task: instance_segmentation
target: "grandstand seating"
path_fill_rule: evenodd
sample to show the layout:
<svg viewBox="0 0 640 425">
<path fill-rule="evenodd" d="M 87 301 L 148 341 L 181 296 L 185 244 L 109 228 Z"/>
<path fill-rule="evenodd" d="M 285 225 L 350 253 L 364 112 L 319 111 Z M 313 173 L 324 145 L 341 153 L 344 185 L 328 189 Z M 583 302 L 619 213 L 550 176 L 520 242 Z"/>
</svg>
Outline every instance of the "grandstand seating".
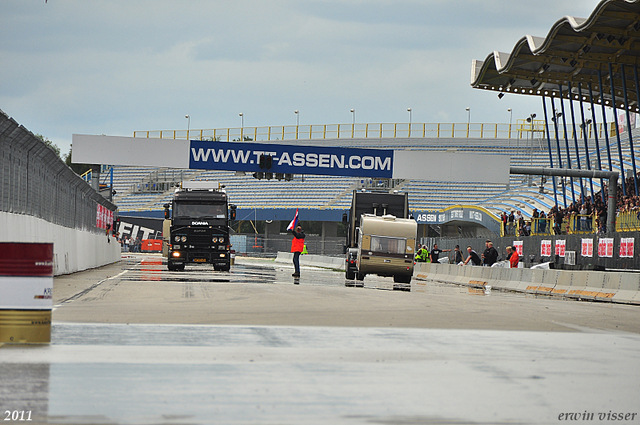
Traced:
<svg viewBox="0 0 640 425">
<path fill-rule="evenodd" d="M 172 190 L 148 194 L 143 184 L 157 180 L 178 182 L 182 180 L 215 181 L 224 186 L 232 203 L 246 209 L 281 208 L 343 209 L 350 207 L 352 190 L 361 187 L 362 179 L 341 177 L 296 175 L 294 181 L 256 180 L 250 175 L 237 175 L 233 172 L 224 171 L 172 170 L 147 167 L 114 167 L 114 186 L 118 193 L 113 199 L 123 214 L 129 211 L 159 211 L 172 197 Z M 542 194 L 540 190 L 540 177 L 511 175 L 509 184 L 478 184 L 474 182 L 403 181 L 398 188 L 409 193 L 410 208 L 415 211 L 436 210 L 459 204 L 469 204 L 482 206 L 498 215 L 503 211 L 520 210 L 528 218 L 534 208 L 547 211 L 554 205 L 552 178 L 548 177 Z M 459 152 L 470 152 L 480 155 L 487 154 L 510 155 L 512 166 L 549 167 L 549 154 L 546 138 L 529 141 L 512 139 L 433 139 L 397 139 L 356 139 L 322 140 L 323 145 L 352 147 L 396 149 L 401 148 L 432 151 L 444 151 L 453 149 Z M 566 193 L 568 201 L 579 198 L 581 191 L 579 179 L 574 179 L 572 187 L 567 179 Z M 631 169 L 631 155 L 628 143 L 628 137 L 625 133 L 622 138 L 623 148 L 623 163 L 626 171 Z M 619 171 L 620 167 L 614 137 L 610 138 L 613 168 Z M 609 168 L 604 140 L 599 140 L 604 170 Z M 577 168 L 573 140 L 569 139 L 572 168 Z M 582 168 L 587 167 L 584 152 L 584 140 L 579 140 Z M 596 157 L 595 140 L 588 140 L 591 161 Z M 558 165 L 558 156 L 555 140 L 552 139 L 552 154 L 554 165 Z M 565 168 L 567 155 L 564 140 L 560 140 L 561 156 Z M 600 191 L 600 180 L 593 180 L 594 193 Z M 297 140 L 300 145 L 311 145 L 318 142 Z M 585 192 L 590 195 L 590 186 L 585 179 L 584 184 Z M 559 203 L 564 202 L 559 191 Z M 634 134 L 635 141 L 639 135 Z"/>
</svg>

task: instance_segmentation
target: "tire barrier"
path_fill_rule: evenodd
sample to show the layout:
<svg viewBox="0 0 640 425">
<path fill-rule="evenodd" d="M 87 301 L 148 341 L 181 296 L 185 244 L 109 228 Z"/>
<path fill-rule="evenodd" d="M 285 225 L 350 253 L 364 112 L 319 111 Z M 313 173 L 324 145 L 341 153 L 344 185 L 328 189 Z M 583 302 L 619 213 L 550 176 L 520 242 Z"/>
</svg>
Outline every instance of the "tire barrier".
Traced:
<svg viewBox="0 0 640 425">
<path fill-rule="evenodd" d="M 51 339 L 51 327 L 53 276 L 53 243 L 0 243 L 0 343 L 49 343 Z"/>
<path fill-rule="evenodd" d="M 480 288 L 490 286 L 494 289 L 576 299 L 640 305 L 640 273 L 584 271 L 569 271 L 549 269 L 513 269 L 497 267 L 461 266 L 444 264 L 418 263 L 415 267 L 414 275 L 417 280 L 428 280 Z"/>
</svg>

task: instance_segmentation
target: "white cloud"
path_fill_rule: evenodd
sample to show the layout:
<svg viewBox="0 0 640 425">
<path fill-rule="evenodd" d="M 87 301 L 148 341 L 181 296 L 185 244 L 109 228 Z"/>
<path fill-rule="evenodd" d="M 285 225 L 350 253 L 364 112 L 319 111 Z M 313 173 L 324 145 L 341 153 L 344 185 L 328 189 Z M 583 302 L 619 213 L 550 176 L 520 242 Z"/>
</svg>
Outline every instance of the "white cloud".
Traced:
<svg viewBox="0 0 640 425">
<path fill-rule="evenodd" d="M 326 124 L 351 121 L 350 108 L 356 108 L 359 122 L 391 122 L 408 120 L 407 107 L 413 108 L 413 121 L 467 121 L 465 106 L 472 107 L 472 121 L 507 122 L 506 107 L 513 107 L 514 119 L 540 109 L 540 99 L 509 95 L 499 102 L 494 94 L 469 88 L 471 59 L 483 59 L 493 50 L 510 51 L 518 39 L 528 33 L 545 37 L 552 24 L 566 14 L 587 17 L 598 1 L 540 0 L 533 2 L 498 0 L 357 1 L 353 0 L 294 1 L 123 1 L 96 2 L 51 0 L 47 3 L 37 1 L 3 0 L 0 18 L 0 107 L 24 126 L 57 142 L 66 152 L 73 133 L 129 135 L 135 130 L 186 128 L 185 114 L 191 114 L 191 128 L 240 126 L 239 111 L 245 114 L 245 126 L 294 124 L 293 109 L 299 109 L 301 123 Z"/>
</svg>

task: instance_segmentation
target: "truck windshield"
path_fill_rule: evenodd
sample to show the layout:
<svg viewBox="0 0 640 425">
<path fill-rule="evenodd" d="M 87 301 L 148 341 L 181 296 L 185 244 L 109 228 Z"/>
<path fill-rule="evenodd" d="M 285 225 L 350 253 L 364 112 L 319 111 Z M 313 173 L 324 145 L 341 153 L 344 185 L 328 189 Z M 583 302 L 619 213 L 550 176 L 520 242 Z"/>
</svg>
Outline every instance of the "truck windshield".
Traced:
<svg viewBox="0 0 640 425">
<path fill-rule="evenodd" d="M 377 236 L 371 236 L 371 250 L 377 252 L 383 253 L 404 254 L 406 249 L 406 239 L 401 239 L 393 238 Z"/>
<path fill-rule="evenodd" d="M 213 204 L 191 203 L 175 203 L 174 206 L 173 216 L 176 217 L 205 218 L 220 218 L 224 219 L 226 216 L 226 204 Z"/>
</svg>

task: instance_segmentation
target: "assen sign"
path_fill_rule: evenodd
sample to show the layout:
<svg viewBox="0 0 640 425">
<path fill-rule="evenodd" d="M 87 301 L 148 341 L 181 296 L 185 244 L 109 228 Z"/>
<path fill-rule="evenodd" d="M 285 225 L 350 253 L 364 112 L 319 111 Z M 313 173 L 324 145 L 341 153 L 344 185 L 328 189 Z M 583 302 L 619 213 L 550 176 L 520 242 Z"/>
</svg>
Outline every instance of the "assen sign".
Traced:
<svg viewBox="0 0 640 425">
<path fill-rule="evenodd" d="M 159 139 L 90 135 L 73 135 L 72 162 L 78 163 L 142 166 L 254 172 L 265 172 L 291 174 L 310 174 L 352 177 L 383 178 L 480 183 L 508 183 L 510 157 L 505 155 L 489 155 L 462 153 L 454 151 L 429 151 L 421 149 L 379 149 L 332 146 L 312 146 L 305 144 L 281 144 L 254 142 L 227 142 L 169 139 Z M 270 156 L 269 168 L 260 167 L 260 155 Z M 385 138 L 379 142 L 386 145 Z"/>
</svg>

